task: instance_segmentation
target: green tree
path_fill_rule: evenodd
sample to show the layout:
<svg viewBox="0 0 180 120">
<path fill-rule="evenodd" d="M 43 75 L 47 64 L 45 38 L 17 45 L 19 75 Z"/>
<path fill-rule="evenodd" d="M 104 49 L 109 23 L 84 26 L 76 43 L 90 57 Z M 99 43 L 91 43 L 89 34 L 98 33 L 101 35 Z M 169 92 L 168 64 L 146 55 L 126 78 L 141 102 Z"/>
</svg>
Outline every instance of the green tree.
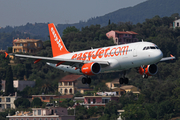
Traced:
<svg viewBox="0 0 180 120">
<path fill-rule="evenodd" d="M 32 107 L 41 107 L 43 103 L 40 98 L 37 97 L 33 99 L 32 104 L 31 102 Z"/>
<path fill-rule="evenodd" d="M 30 101 L 28 99 L 24 98 L 19 98 L 15 100 L 14 103 L 17 108 L 20 106 L 23 108 L 27 108 L 30 107 Z"/>
<path fill-rule="evenodd" d="M 5 92 L 6 95 L 13 94 L 14 93 L 13 80 L 13 73 L 11 67 L 12 66 L 8 66 L 6 72 L 6 79 Z"/>
<path fill-rule="evenodd" d="M 79 30 L 74 26 L 69 26 L 71 27 L 67 27 L 65 30 L 64 28 L 63 35 L 65 35 L 71 32 L 79 32 Z"/>
</svg>

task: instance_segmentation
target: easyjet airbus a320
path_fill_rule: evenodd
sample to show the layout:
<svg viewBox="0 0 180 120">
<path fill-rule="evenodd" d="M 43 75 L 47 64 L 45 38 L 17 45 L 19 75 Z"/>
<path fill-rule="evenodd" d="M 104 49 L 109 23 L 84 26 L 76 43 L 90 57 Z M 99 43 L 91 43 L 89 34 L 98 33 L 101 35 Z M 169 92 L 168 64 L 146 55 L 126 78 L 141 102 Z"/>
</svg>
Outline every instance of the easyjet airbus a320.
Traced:
<svg viewBox="0 0 180 120">
<path fill-rule="evenodd" d="M 155 75 L 157 73 L 158 69 L 156 65 L 159 61 L 162 61 L 174 59 L 176 58 L 172 56 L 170 57 L 162 58 L 163 54 L 159 48 L 154 43 L 148 42 L 139 42 L 127 44 L 119 45 L 112 46 L 94 49 L 86 50 L 75 52 L 70 53 L 66 48 L 54 24 L 52 23 L 48 25 L 49 31 L 52 49 L 53 55 L 53 57 L 45 57 L 35 56 L 25 55 L 15 54 L 15 56 L 36 59 L 34 63 L 36 63 L 42 60 L 45 60 L 49 66 L 60 69 L 67 72 L 78 74 L 82 74 L 86 76 L 82 78 L 82 83 L 85 84 L 90 84 L 91 80 L 89 76 L 96 75 L 102 73 L 112 72 L 117 71 L 125 71 L 131 68 L 139 68 L 139 72 L 145 79 L 149 76 Z M 129 80 L 125 77 L 125 73 L 119 80 L 120 84 L 126 83 L 127 84 Z"/>
</svg>

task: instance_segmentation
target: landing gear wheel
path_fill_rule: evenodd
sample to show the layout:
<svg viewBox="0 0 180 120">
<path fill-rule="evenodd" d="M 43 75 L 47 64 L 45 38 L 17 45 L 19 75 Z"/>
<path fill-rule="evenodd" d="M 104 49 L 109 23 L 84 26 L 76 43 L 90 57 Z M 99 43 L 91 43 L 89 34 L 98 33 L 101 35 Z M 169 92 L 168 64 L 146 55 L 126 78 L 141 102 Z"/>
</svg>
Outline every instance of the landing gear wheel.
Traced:
<svg viewBox="0 0 180 120">
<path fill-rule="evenodd" d="M 124 83 L 124 79 L 122 78 L 120 78 L 119 81 L 120 84 L 123 84 Z"/>
<path fill-rule="evenodd" d="M 142 78 L 143 77 L 144 78 L 148 78 L 148 75 L 147 74 L 143 74 Z"/>
<path fill-rule="evenodd" d="M 87 80 L 87 84 L 90 84 L 91 82 L 91 78 L 88 77 Z"/>
<path fill-rule="evenodd" d="M 87 79 L 88 78 L 84 77 L 82 79 L 82 84 L 86 84 L 87 83 Z"/>
<path fill-rule="evenodd" d="M 128 84 L 129 80 L 128 78 L 124 78 L 124 83 L 127 84 Z"/>
</svg>

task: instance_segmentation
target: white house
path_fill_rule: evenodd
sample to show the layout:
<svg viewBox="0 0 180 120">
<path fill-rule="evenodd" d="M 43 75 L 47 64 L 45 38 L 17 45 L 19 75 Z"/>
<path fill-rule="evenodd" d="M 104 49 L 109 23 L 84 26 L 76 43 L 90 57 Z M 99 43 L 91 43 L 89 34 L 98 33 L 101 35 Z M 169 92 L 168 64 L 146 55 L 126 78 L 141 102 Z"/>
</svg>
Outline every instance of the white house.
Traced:
<svg viewBox="0 0 180 120">
<path fill-rule="evenodd" d="M 180 27 L 180 19 L 176 20 L 173 22 L 173 28 Z"/>
</svg>

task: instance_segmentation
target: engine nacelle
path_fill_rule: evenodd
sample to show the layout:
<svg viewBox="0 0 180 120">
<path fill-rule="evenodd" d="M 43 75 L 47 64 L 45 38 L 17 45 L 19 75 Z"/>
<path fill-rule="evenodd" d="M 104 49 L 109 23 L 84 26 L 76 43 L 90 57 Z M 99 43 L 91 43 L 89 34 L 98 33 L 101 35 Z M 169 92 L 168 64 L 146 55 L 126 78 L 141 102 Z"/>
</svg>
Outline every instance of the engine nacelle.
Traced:
<svg viewBox="0 0 180 120">
<path fill-rule="evenodd" d="M 138 69 L 140 70 L 138 70 L 141 75 L 144 75 L 144 73 L 148 75 L 149 76 L 155 75 L 158 71 L 158 69 L 157 65 L 153 64 L 149 65 L 148 64 L 145 68 L 141 67 Z M 145 73 L 144 71 L 145 69 Z"/>
<path fill-rule="evenodd" d="M 81 68 L 81 72 L 86 75 L 91 76 L 92 75 L 99 74 L 101 70 L 101 66 L 97 63 L 93 62 L 89 63 L 84 64 Z"/>
</svg>

